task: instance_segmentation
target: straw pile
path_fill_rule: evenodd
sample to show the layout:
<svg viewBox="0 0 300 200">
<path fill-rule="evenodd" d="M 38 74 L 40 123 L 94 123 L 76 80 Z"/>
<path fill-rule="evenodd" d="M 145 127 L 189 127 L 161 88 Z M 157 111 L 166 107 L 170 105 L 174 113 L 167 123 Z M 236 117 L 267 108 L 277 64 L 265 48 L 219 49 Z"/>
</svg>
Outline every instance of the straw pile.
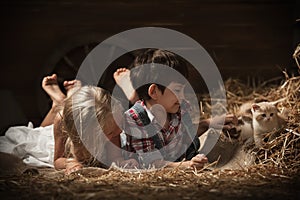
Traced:
<svg viewBox="0 0 300 200">
<path fill-rule="evenodd" d="M 112 168 L 108 170 L 91 168 L 87 168 L 67 176 L 62 172 L 55 172 L 51 170 L 41 170 L 39 175 L 24 174 L 20 175 L 8 175 L 0 177 L 0 193 L 1 197 L 38 199 L 47 197 L 53 199 L 128 199 L 197 199 L 201 198 L 215 199 L 222 196 L 222 199 L 242 198 L 247 199 L 286 198 L 290 199 L 299 197 L 300 173 L 300 76 L 289 77 L 285 71 L 285 80 L 278 85 L 271 81 L 262 83 L 257 87 L 250 87 L 241 83 L 237 80 L 231 79 L 225 82 L 228 100 L 228 111 L 235 113 L 242 104 L 250 100 L 261 101 L 274 101 L 284 98 L 278 105 L 279 109 L 285 109 L 289 110 L 287 127 L 279 131 L 276 138 L 265 142 L 261 148 L 249 149 L 255 158 L 255 164 L 238 169 L 210 169 L 206 167 L 201 170 L 162 169 L 154 171 L 143 172 L 139 171 L 131 172 L 124 172 Z M 299 58 L 299 54 L 295 54 L 295 59 Z"/>
<path fill-rule="evenodd" d="M 276 132 L 277 137 L 275 139 L 268 141 L 259 149 L 253 149 L 253 153 L 256 157 L 256 165 L 251 168 L 260 168 L 259 172 L 265 167 L 269 168 L 272 167 L 286 171 L 289 174 L 294 174 L 299 173 L 300 165 L 300 76 L 294 77 L 289 77 L 285 71 L 286 80 L 279 86 L 266 86 L 266 83 L 261 84 L 258 88 L 251 89 L 235 80 L 230 80 L 225 83 L 227 90 L 229 110 L 236 112 L 241 104 L 250 100 L 261 101 L 266 101 L 273 102 L 281 99 L 282 101 L 278 103 L 279 110 L 285 110 L 288 114 L 288 120 L 287 127 Z"/>
<path fill-rule="evenodd" d="M 87 168 L 66 177 L 63 172 L 55 172 L 52 170 L 41 170 L 39 175 L 26 174 L 20 175 L 12 175 L 2 176 L 0 180 L 0 195 L 4 197 L 29 199 L 51 198 L 62 199 L 156 199 L 174 198 L 175 199 L 197 199 L 201 197 L 210 199 L 214 199 L 222 196 L 222 199 L 243 198 L 249 199 L 282 198 L 295 198 L 298 194 L 298 189 L 300 181 L 300 101 L 300 76 L 296 77 L 290 77 L 286 76 L 286 80 L 278 86 L 269 86 L 263 85 L 253 89 L 233 79 L 227 81 L 225 85 L 228 92 L 228 110 L 234 112 L 243 102 L 255 99 L 273 101 L 278 99 L 285 98 L 279 105 L 280 109 L 284 107 L 289 110 L 288 123 L 287 127 L 279 133 L 278 137 L 265 143 L 262 148 L 251 150 L 256 159 L 254 164 L 248 167 L 237 169 L 208 169 L 207 167 L 201 170 L 162 169 L 154 171 L 142 172 L 138 171 L 132 172 L 123 172 L 113 168 L 108 170 L 91 168 Z"/>
</svg>

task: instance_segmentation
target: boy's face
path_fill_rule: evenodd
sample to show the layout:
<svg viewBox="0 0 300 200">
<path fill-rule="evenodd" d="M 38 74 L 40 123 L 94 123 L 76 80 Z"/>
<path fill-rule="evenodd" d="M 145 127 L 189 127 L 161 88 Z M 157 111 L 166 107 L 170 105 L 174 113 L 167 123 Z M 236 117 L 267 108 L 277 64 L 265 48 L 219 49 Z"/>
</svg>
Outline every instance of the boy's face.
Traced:
<svg viewBox="0 0 300 200">
<path fill-rule="evenodd" d="M 163 106 L 165 109 L 167 113 L 175 113 L 179 110 L 181 102 L 184 98 L 184 85 L 179 83 L 171 82 L 166 88 L 164 92 L 163 93 L 158 89 L 157 103 Z"/>
</svg>

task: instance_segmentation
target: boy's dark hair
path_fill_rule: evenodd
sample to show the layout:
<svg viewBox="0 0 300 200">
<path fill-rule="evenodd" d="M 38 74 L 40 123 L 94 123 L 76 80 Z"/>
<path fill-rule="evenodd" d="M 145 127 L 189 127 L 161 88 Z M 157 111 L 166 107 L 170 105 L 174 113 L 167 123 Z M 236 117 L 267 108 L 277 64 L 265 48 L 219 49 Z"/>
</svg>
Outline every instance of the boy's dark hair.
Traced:
<svg viewBox="0 0 300 200">
<path fill-rule="evenodd" d="M 157 80 L 164 80 L 165 85 L 167 85 L 174 81 L 174 77 L 166 76 L 166 73 L 162 73 L 163 69 L 158 65 L 154 65 L 157 64 L 167 66 L 174 69 L 187 79 L 188 77 L 188 62 L 178 55 L 166 50 L 156 49 L 151 48 L 141 51 L 139 55 L 135 59 L 131 67 L 131 71 L 130 76 L 132 84 L 136 91 L 140 99 L 147 101 L 152 98 L 148 94 L 148 89 L 151 84 L 156 84 L 163 94 L 166 87 L 154 81 Z M 147 68 L 141 67 L 146 64 L 149 64 Z M 148 84 L 141 84 L 145 82 Z"/>
</svg>

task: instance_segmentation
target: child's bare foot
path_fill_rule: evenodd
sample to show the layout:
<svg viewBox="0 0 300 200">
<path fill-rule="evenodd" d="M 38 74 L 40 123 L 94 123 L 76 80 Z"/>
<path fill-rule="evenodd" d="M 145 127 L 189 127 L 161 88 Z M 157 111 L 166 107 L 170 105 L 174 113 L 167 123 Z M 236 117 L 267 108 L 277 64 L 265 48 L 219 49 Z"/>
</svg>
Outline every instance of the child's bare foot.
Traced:
<svg viewBox="0 0 300 200">
<path fill-rule="evenodd" d="M 129 101 L 133 103 L 134 102 L 138 99 L 137 95 L 131 83 L 130 78 L 130 70 L 125 68 L 119 68 L 113 75 L 114 78 L 118 86 L 122 89 Z"/>
<path fill-rule="evenodd" d="M 67 95 L 68 97 L 72 95 L 75 91 L 81 87 L 81 81 L 77 80 L 72 80 L 70 81 L 64 81 L 64 83 L 63 83 L 65 90 L 66 88 Z"/>
<path fill-rule="evenodd" d="M 53 106 L 61 105 L 63 102 L 65 98 L 65 96 L 61 90 L 60 89 L 57 80 L 57 76 L 56 74 L 52 74 L 54 75 L 44 77 L 42 81 L 42 87 L 48 95 L 49 95 L 53 102 Z"/>
</svg>

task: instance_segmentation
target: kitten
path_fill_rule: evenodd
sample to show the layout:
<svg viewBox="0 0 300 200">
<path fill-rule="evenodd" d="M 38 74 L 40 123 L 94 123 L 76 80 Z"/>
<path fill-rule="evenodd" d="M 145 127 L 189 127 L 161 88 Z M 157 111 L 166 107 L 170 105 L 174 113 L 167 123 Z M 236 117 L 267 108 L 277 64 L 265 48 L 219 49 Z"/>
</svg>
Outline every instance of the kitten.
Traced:
<svg viewBox="0 0 300 200">
<path fill-rule="evenodd" d="M 251 144 L 253 141 L 253 129 L 252 118 L 251 108 L 253 103 L 252 102 L 248 102 L 241 105 L 239 111 L 237 112 L 238 122 L 237 130 L 240 135 L 239 139 L 242 143 Z"/>
<path fill-rule="evenodd" d="M 241 106 L 239 111 L 237 114 L 239 117 L 238 126 L 238 130 L 240 133 L 240 141 L 246 144 L 246 146 L 251 144 L 254 142 L 257 147 L 261 147 L 264 138 L 266 134 L 279 129 L 283 127 L 286 123 L 286 122 L 283 116 L 279 111 L 276 106 L 279 101 L 273 102 L 265 102 L 255 103 L 249 102 L 245 103 Z"/>
<path fill-rule="evenodd" d="M 285 126 L 286 122 L 280 114 L 279 110 L 277 108 L 273 103 L 269 102 L 260 102 L 262 103 L 258 103 L 252 104 L 251 110 L 253 118 L 252 119 L 253 132 L 253 136 L 255 144 L 258 148 L 262 146 L 263 139 L 266 134 L 270 132 L 275 131 Z"/>
</svg>

